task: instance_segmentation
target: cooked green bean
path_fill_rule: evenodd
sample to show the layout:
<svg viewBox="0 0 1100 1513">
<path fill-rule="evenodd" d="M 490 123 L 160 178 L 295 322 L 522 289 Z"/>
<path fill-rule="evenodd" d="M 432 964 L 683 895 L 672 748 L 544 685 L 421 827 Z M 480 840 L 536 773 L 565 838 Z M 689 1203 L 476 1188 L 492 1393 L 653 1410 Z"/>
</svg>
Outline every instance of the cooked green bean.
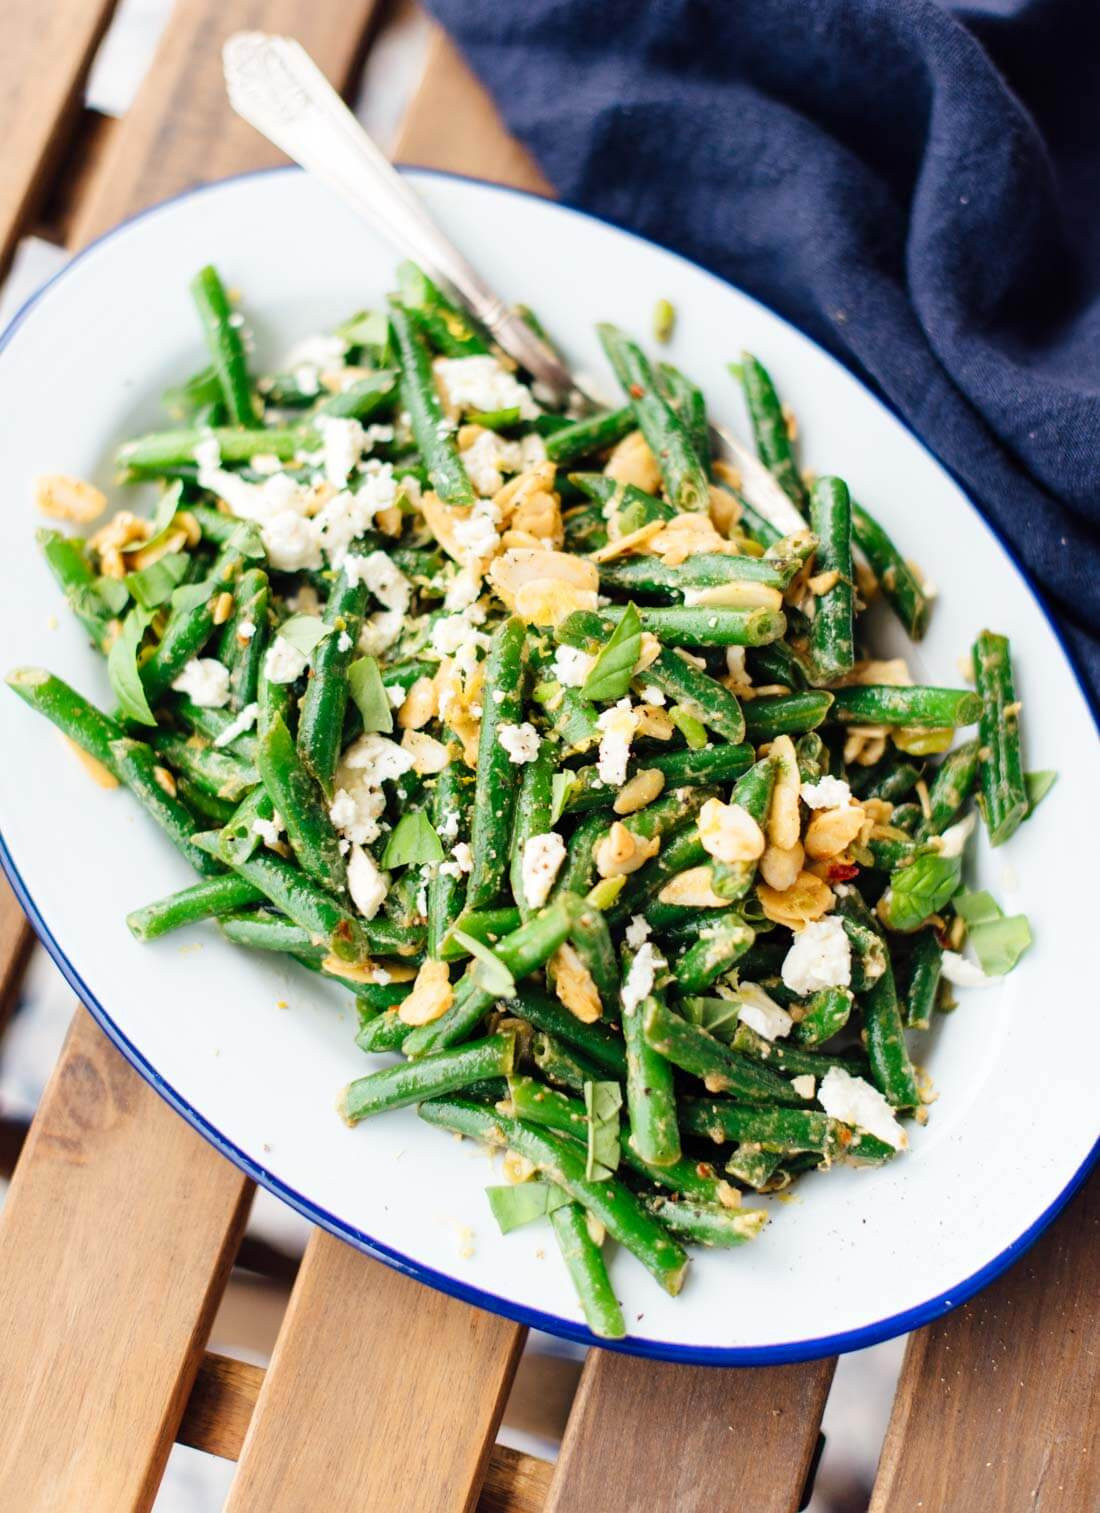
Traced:
<svg viewBox="0 0 1100 1513">
<path fill-rule="evenodd" d="M 435 385 L 430 356 L 417 319 L 399 306 L 392 306 L 390 320 L 401 364 L 401 396 L 404 409 L 408 412 L 416 444 L 427 468 L 431 486 L 445 503 L 459 507 L 472 507 L 476 497 L 458 452 Z"/>
<path fill-rule="evenodd" d="M 815 588 L 814 609 L 810 635 L 810 656 L 817 678 L 822 681 L 830 681 L 850 671 L 854 664 L 854 589 L 851 544 L 851 511 L 847 486 L 838 478 L 827 476 L 815 480 L 810 499 L 810 522 L 818 543 L 813 584 Z"/>
<path fill-rule="evenodd" d="M 984 630 L 976 640 L 972 656 L 977 693 L 980 743 L 979 753 L 980 807 L 992 845 L 999 846 L 1011 837 L 1029 811 L 1024 780 L 1019 725 L 1020 706 L 1015 693 L 1009 643 L 1006 637 Z"/>
<path fill-rule="evenodd" d="M 256 427 L 259 423 L 256 401 L 252 390 L 239 321 L 234 317 L 226 291 L 215 269 L 208 264 L 192 280 L 191 291 L 201 320 L 213 367 L 220 385 L 225 406 L 234 424 L 245 427 Z"/>
<path fill-rule="evenodd" d="M 510 1074 L 514 1062 L 515 1036 L 507 1034 L 498 1034 L 394 1067 L 388 1067 L 354 1080 L 345 1090 L 342 1106 L 343 1116 L 350 1125 L 373 1115 L 458 1091 L 479 1079 Z"/>
<path fill-rule="evenodd" d="M 776 481 L 798 509 L 804 510 L 807 502 L 806 490 L 796 463 L 787 421 L 770 375 L 765 367 L 751 353 L 743 352 L 739 372 L 760 459 L 772 474 Z"/>
</svg>

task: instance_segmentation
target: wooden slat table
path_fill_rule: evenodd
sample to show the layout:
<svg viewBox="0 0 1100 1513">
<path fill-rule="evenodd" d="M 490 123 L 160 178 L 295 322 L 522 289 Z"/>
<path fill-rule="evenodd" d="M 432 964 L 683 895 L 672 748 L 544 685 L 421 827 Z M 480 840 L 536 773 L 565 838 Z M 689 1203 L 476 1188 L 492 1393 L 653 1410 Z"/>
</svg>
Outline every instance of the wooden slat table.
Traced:
<svg viewBox="0 0 1100 1513">
<path fill-rule="evenodd" d="M 311 1236 L 269 1370 L 204 1352 L 211 1321 L 241 1239 L 252 1187 L 167 1108 L 79 1009 L 21 1154 L 0 1224 L 0 1506 L 30 1513 L 149 1508 L 173 1439 L 240 1462 L 228 1505 L 231 1510 L 511 1510 L 788 1510 L 800 1504 L 835 1362 L 739 1371 L 664 1366 L 604 1352 L 590 1353 L 555 1467 L 493 1444 L 524 1336 L 521 1328 L 419 1287 L 317 1231 Z M 268 163 L 273 153 L 224 106 L 218 57 L 223 37 L 245 26 L 296 34 L 342 88 L 354 83 L 374 26 L 374 0 L 348 0 L 339 7 L 301 0 L 178 0 L 138 99 L 119 124 L 79 111 L 79 88 L 111 10 L 110 0 L 37 0 L 33 25 L 0 20 L 0 114 L 7 152 L 0 173 L 0 261 L 42 209 L 40 228 L 75 248 L 125 215 L 192 184 Z M 1096 1321 L 1100 1178 L 1022 1262 L 975 1301 L 911 1338 L 873 1498 L 876 1513 L 915 1509 L 986 1513 L 1045 1508 L 1084 1513 L 1100 1503 Z M 439 33 L 397 147 L 402 160 L 477 174 L 549 195 L 551 187 L 501 125 L 492 103 Z M 29 936 L 7 887 L 0 888 L 0 1029 L 16 993 Z"/>
</svg>

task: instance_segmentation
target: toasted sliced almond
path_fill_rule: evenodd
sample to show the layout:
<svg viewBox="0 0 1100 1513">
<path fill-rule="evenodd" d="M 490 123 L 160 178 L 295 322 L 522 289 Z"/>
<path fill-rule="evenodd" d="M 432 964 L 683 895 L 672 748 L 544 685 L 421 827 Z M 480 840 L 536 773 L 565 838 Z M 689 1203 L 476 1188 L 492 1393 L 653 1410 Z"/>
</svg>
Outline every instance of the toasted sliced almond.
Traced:
<svg viewBox="0 0 1100 1513">
<path fill-rule="evenodd" d="M 232 593 L 226 591 L 216 596 L 212 608 L 212 619 L 215 626 L 226 624 L 233 610 L 234 600 Z"/>
<path fill-rule="evenodd" d="M 601 1018 L 602 1004 L 594 980 L 573 946 L 564 942 L 549 960 L 548 969 L 557 996 L 566 1008 L 581 1022 L 591 1023 Z"/>
<path fill-rule="evenodd" d="M 712 484 L 709 489 L 709 514 L 712 524 L 722 537 L 729 538 L 733 536 L 736 527 L 741 517 L 741 506 L 735 495 L 728 490 Z"/>
<path fill-rule="evenodd" d="M 765 837 L 758 823 L 744 807 L 736 803 L 727 804 L 715 798 L 706 801 L 700 810 L 698 824 L 700 840 L 706 852 L 717 860 L 727 864 L 752 861 L 760 857 L 765 849 Z"/>
<path fill-rule="evenodd" d="M 447 964 L 438 960 L 428 959 L 420 967 L 412 990 L 402 1003 L 398 1011 L 402 1022 L 414 1026 L 430 1023 L 439 1018 L 449 1009 L 453 1001 L 453 990 L 450 982 Z"/>
<path fill-rule="evenodd" d="M 706 588 L 686 590 L 684 594 L 684 604 L 695 607 L 719 607 L 743 609 L 763 608 L 778 611 L 782 607 L 783 597 L 780 591 L 768 585 L 754 582 L 732 581 L 727 583 Z"/>
<path fill-rule="evenodd" d="M 608 835 L 597 846 L 595 853 L 596 868 L 601 878 L 607 878 L 630 875 L 659 852 L 660 846 L 660 837 L 640 837 L 635 835 L 619 820 L 611 825 Z"/>
<path fill-rule="evenodd" d="M 801 782 L 794 745 L 789 735 L 781 735 L 771 743 L 770 756 L 777 772 L 767 822 L 768 839 L 772 845 L 784 850 L 792 848 L 800 840 L 801 820 L 799 801 Z"/>
<path fill-rule="evenodd" d="M 119 787 L 119 781 L 110 770 L 87 752 L 68 736 L 64 735 L 62 737 L 91 778 L 100 788 L 111 789 Z"/>
<path fill-rule="evenodd" d="M 631 532 L 612 540 L 591 554 L 590 560 L 597 563 L 604 563 L 643 549 L 663 528 L 664 522 L 659 519 L 648 523 Z"/>
<path fill-rule="evenodd" d="M 421 676 L 411 686 L 397 716 L 397 722 L 403 730 L 419 730 L 433 718 L 437 710 L 437 694 L 435 680 L 426 676 Z"/>
<path fill-rule="evenodd" d="M 107 499 L 103 492 L 93 485 L 73 476 L 61 474 L 39 476 L 35 484 L 35 502 L 40 512 L 50 517 L 75 523 L 86 524 L 97 518 L 106 509 Z"/>
<path fill-rule="evenodd" d="M 681 907 L 702 908 L 713 908 L 728 907 L 729 900 L 723 899 L 714 892 L 712 885 L 712 868 L 708 865 L 700 865 L 677 874 L 657 893 L 660 902 Z"/>
<path fill-rule="evenodd" d="M 757 885 L 757 895 L 766 917 L 774 922 L 796 929 L 807 923 L 822 918 L 832 906 L 835 897 L 825 881 L 804 870 L 791 886 L 780 892 L 763 883 Z"/>
<path fill-rule="evenodd" d="M 422 731 L 406 729 L 400 745 L 412 756 L 414 771 L 423 776 L 436 774 L 442 771 L 448 764 L 449 758 L 446 745 Z"/>
<path fill-rule="evenodd" d="M 613 805 L 614 813 L 621 815 L 629 815 L 643 808 L 659 796 L 665 785 L 665 775 L 658 768 L 640 770 L 619 790 Z"/>
<path fill-rule="evenodd" d="M 796 842 L 793 847 L 785 848 L 768 845 L 760 860 L 759 870 L 766 884 L 776 891 L 782 893 L 794 883 L 803 868 L 805 860 L 804 848 L 800 842 Z"/>
<path fill-rule="evenodd" d="M 665 741 L 673 737 L 676 728 L 667 712 L 654 705 L 644 703 L 633 706 L 637 722 L 635 732 L 635 737 L 644 737 Z"/>
<path fill-rule="evenodd" d="M 660 470 L 653 454 L 640 431 L 632 431 L 614 447 L 604 469 L 605 475 L 623 484 L 632 484 L 647 493 L 658 494 L 662 482 Z"/>
<path fill-rule="evenodd" d="M 859 834 L 865 822 L 865 811 L 858 804 L 814 811 L 805 832 L 804 843 L 806 854 L 816 861 L 838 856 Z"/>
</svg>

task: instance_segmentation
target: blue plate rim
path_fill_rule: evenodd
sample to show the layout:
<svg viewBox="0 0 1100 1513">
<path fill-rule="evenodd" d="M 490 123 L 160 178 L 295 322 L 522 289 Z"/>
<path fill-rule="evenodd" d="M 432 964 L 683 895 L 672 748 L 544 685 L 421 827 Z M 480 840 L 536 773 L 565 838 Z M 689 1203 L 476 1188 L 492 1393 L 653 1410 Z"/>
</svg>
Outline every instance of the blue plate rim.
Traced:
<svg viewBox="0 0 1100 1513">
<path fill-rule="evenodd" d="M 0 864 L 37 937 L 74 992 L 118 1050 L 161 1097 L 225 1158 L 308 1220 L 392 1268 L 475 1307 L 578 1344 L 682 1364 L 733 1367 L 791 1364 L 863 1349 L 928 1324 L 968 1300 L 1022 1256 L 1070 1200 L 1100 1156 L 1100 1137 L 1057 1197 L 1017 1240 L 955 1287 L 909 1309 L 855 1329 L 836 1334 L 771 1345 L 716 1347 L 686 1346 L 632 1335 L 621 1341 L 604 1340 L 572 1320 L 511 1303 L 452 1276 L 415 1261 L 334 1216 L 270 1172 L 232 1142 L 177 1093 L 112 1020 L 65 954 L 37 907 L 0 832 Z M 174 205 L 237 182 L 280 174 L 300 174 L 295 165 L 276 165 L 193 186 L 129 217 L 87 244 L 24 301 L 0 335 L 0 355 L 33 310 L 73 268 L 131 226 Z M 674 257 L 732 289 L 796 331 L 842 368 L 839 359 L 794 325 L 720 275 L 676 251 L 599 215 L 564 202 L 474 176 L 402 163 L 402 170 L 427 177 L 469 183 L 551 205 L 570 215 L 595 222 Z M 1100 720 L 1073 654 L 1047 604 L 1009 542 L 963 489 L 964 497 L 1006 551 L 1054 635 L 1098 729 Z M 871 400 L 889 411 L 961 488 L 957 480 L 898 414 L 854 374 Z"/>
</svg>

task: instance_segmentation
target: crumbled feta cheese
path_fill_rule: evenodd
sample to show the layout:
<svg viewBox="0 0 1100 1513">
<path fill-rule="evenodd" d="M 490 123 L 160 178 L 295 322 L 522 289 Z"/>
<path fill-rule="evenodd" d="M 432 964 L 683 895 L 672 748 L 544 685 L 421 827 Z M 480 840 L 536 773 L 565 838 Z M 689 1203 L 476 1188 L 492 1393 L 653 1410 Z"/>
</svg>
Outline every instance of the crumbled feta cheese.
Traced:
<svg viewBox="0 0 1100 1513">
<path fill-rule="evenodd" d="M 725 653 L 726 657 L 727 672 L 732 679 L 738 683 L 744 683 L 748 681 L 746 665 L 746 648 L 742 646 L 728 646 Z"/>
<path fill-rule="evenodd" d="M 515 471 L 518 460 L 518 447 L 488 430 L 483 430 L 461 455 L 466 472 L 477 493 L 484 497 L 490 497 L 498 491 L 502 484 L 502 471 Z"/>
<path fill-rule="evenodd" d="M 562 838 L 555 830 L 547 833 L 530 836 L 525 842 L 521 865 L 522 889 L 528 908 L 541 908 L 548 898 L 550 890 L 566 855 L 566 847 Z"/>
<path fill-rule="evenodd" d="M 791 1016 L 758 985 L 750 982 L 742 982 L 736 992 L 740 1003 L 739 1020 L 768 1041 L 789 1036 L 793 1023 Z"/>
<path fill-rule="evenodd" d="M 256 632 L 256 625 L 248 619 L 240 621 L 236 628 L 236 634 L 239 639 L 243 641 L 250 641 L 254 636 Z"/>
<path fill-rule="evenodd" d="M 989 987 L 999 985 L 1003 979 L 999 976 L 988 976 L 979 965 L 960 954 L 946 949 L 942 955 L 941 976 L 954 986 L 967 987 Z"/>
<path fill-rule="evenodd" d="M 481 575 L 473 566 L 468 564 L 457 571 L 448 585 L 444 599 L 444 607 L 449 613 L 465 610 L 475 602 L 481 593 L 482 585 Z"/>
<path fill-rule="evenodd" d="M 632 1014 L 652 991 L 657 970 L 663 963 L 663 959 L 651 942 L 645 941 L 637 951 L 621 988 L 621 1003 L 624 1014 Z"/>
<path fill-rule="evenodd" d="M 324 471 L 326 480 L 338 490 L 346 488 L 350 474 L 363 453 L 364 435 L 362 425 L 356 419 L 326 415 L 318 415 L 314 423 L 322 441 Z"/>
<path fill-rule="evenodd" d="M 337 641 L 337 648 L 342 653 L 349 651 L 353 644 L 351 636 L 343 629 L 339 634 Z"/>
<path fill-rule="evenodd" d="M 597 771 L 601 781 L 611 787 L 620 788 L 625 781 L 631 752 L 631 742 L 637 728 L 638 720 L 628 696 L 602 713 L 597 720 L 597 727 L 601 733 L 598 751 Z"/>
<path fill-rule="evenodd" d="M 624 936 L 627 946 L 632 950 L 637 951 L 644 944 L 651 934 L 651 927 L 647 919 L 642 914 L 632 916 Z"/>
<path fill-rule="evenodd" d="M 375 733 L 371 733 L 360 737 L 347 748 L 341 760 L 341 767 L 363 775 L 363 779 L 375 787 L 386 781 L 396 780 L 413 767 L 413 757 L 392 739 Z"/>
<path fill-rule="evenodd" d="M 215 435 L 207 435 L 193 448 L 192 455 L 200 473 L 220 468 L 221 458 L 220 445 Z"/>
<path fill-rule="evenodd" d="M 807 1100 L 813 1099 L 815 1095 L 816 1081 L 814 1076 L 807 1073 L 791 1079 L 791 1085 L 794 1091 L 801 1097 Z"/>
<path fill-rule="evenodd" d="M 458 836 L 460 816 L 457 810 L 450 810 L 444 816 L 436 828 L 441 840 L 453 840 Z"/>
<path fill-rule="evenodd" d="M 325 554 L 332 566 L 340 567 L 355 542 L 373 522 L 377 513 L 394 506 L 400 490 L 391 465 L 371 459 L 364 466 L 364 477 L 354 492 L 343 489 L 327 500 L 315 518 Z"/>
<path fill-rule="evenodd" d="M 395 684 L 384 685 L 384 690 L 391 708 L 398 712 L 405 702 L 407 695 L 406 689 L 400 684 Z"/>
<path fill-rule="evenodd" d="M 297 387 L 302 395 L 310 397 L 317 395 L 320 391 L 320 380 L 318 368 L 314 365 L 306 363 L 301 363 L 293 371 L 292 376 Z"/>
<path fill-rule="evenodd" d="M 405 623 L 405 613 L 399 610 L 376 611 L 364 623 L 361 630 L 358 643 L 359 648 L 365 655 L 377 657 L 386 651 L 398 640 Z"/>
<path fill-rule="evenodd" d="M 518 408 L 522 419 L 535 420 L 540 412 L 528 388 L 523 385 L 491 355 L 476 355 L 458 359 L 438 358 L 432 366 L 450 407 L 461 410 L 489 413 L 505 409 Z"/>
<path fill-rule="evenodd" d="M 490 642 L 488 636 L 477 630 L 479 607 L 472 604 L 460 613 L 441 617 L 434 622 L 429 637 L 431 647 L 440 657 L 455 656 L 463 650 L 472 650 L 476 662 L 476 650 L 488 650 Z"/>
<path fill-rule="evenodd" d="M 463 874 L 469 874 L 472 869 L 472 854 L 470 846 L 467 842 L 460 841 L 452 849 L 451 855 Z M 454 816 L 457 822 L 457 815 Z"/>
<path fill-rule="evenodd" d="M 270 820 L 259 816 L 254 819 L 251 826 L 251 832 L 259 837 L 267 847 L 274 847 L 278 845 L 286 830 L 281 817 L 276 810 Z"/>
<path fill-rule="evenodd" d="M 550 668 L 550 676 L 563 686 L 578 688 L 583 686 L 596 661 L 596 657 L 580 649 L 561 643 L 556 649 Z"/>
<path fill-rule="evenodd" d="M 303 516 L 291 508 L 272 516 L 261 525 L 260 533 L 270 566 L 280 571 L 289 572 L 318 568 L 322 565 L 321 548 L 321 532 L 317 521 Z"/>
<path fill-rule="evenodd" d="M 410 582 L 387 554 L 381 551 L 374 551 L 367 555 L 349 555 L 344 559 L 343 570 L 350 586 L 365 584 L 371 593 L 386 609 L 407 611 L 411 592 Z"/>
<path fill-rule="evenodd" d="M 901 1128 L 891 1107 L 879 1091 L 861 1078 L 853 1076 L 843 1069 L 835 1066 L 830 1068 L 821 1082 L 818 1099 L 826 1113 L 831 1117 L 865 1131 L 897 1149 L 904 1149 L 908 1143 L 905 1131 Z"/>
<path fill-rule="evenodd" d="M 666 703 L 666 697 L 663 691 L 654 685 L 648 685 L 642 689 L 641 698 L 644 703 L 657 708 L 664 707 Z"/>
<path fill-rule="evenodd" d="M 847 808 L 851 803 L 851 791 L 847 782 L 825 774 L 816 782 L 802 782 L 800 790 L 801 799 L 812 810 L 836 808 Z"/>
<path fill-rule="evenodd" d="M 216 748 L 221 748 L 229 745 L 240 735 L 251 729 L 256 723 L 258 715 L 258 703 L 252 702 L 241 709 L 237 716 L 214 739 L 212 744 Z"/>
<path fill-rule="evenodd" d="M 295 681 L 307 667 L 308 657 L 280 635 L 276 635 L 275 639 L 265 656 L 264 671 L 269 682 L 282 684 Z"/>
<path fill-rule="evenodd" d="M 537 758 L 539 750 L 539 736 L 533 725 L 526 721 L 521 724 L 502 723 L 498 731 L 498 742 L 508 754 L 511 762 L 516 765 L 530 763 Z"/>
<path fill-rule="evenodd" d="M 222 708 L 229 702 L 229 670 L 214 658 L 191 658 L 170 686 L 175 690 L 188 696 L 196 706 L 206 708 Z"/>
<path fill-rule="evenodd" d="M 314 374 L 330 369 L 344 367 L 348 348 L 346 341 L 340 336 L 328 334 L 316 334 L 299 341 L 285 354 L 279 366 L 284 371 L 294 372 L 296 384 L 306 393 L 306 389 L 299 381 L 296 370 L 305 367 L 313 370 Z"/>
<path fill-rule="evenodd" d="M 851 980 L 851 949 L 841 916 L 831 915 L 805 925 L 796 935 L 782 965 L 781 974 L 784 985 L 800 996 L 806 996 L 824 988 L 849 985 Z"/>
<path fill-rule="evenodd" d="M 379 870 L 368 852 L 358 845 L 352 845 L 347 870 L 349 894 L 364 919 L 373 919 L 385 898 L 388 891 L 388 876 Z"/>
<path fill-rule="evenodd" d="M 462 870 L 457 861 L 451 860 L 446 860 L 438 864 L 438 871 L 441 876 L 448 877 L 458 880 L 462 875 Z"/>
<path fill-rule="evenodd" d="M 372 424 L 363 429 L 363 437 L 362 444 L 364 450 L 369 451 L 377 444 L 388 444 L 394 440 L 395 430 L 391 424 Z"/>
<path fill-rule="evenodd" d="M 939 838 L 939 852 L 941 856 L 951 858 L 961 856 L 966 844 L 976 825 L 976 814 L 972 811 L 961 820 L 947 828 Z"/>
<path fill-rule="evenodd" d="M 284 513 L 304 515 L 312 503 L 310 491 L 284 471 L 269 474 L 261 483 L 251 483 L 239 476 L 221 468 L 217 440 L 213 438 L 206 438 L 194 448 L 193 455 L 198 465 L 198 481 L 201 487 L 209 490 L 225 501 L 234 515 L 261 525 Z"/>
<path fill-rule="evenodd" d="M 467 564 L 481 561 L 494 555 L 500 545 L 499 526 L 501 518 L 499 509 L 490 500 L 482 499 L 475 504 L 469 517 L 456 522 L 454 528 L 454 539 L 467 555 Z"/>
</svg>

